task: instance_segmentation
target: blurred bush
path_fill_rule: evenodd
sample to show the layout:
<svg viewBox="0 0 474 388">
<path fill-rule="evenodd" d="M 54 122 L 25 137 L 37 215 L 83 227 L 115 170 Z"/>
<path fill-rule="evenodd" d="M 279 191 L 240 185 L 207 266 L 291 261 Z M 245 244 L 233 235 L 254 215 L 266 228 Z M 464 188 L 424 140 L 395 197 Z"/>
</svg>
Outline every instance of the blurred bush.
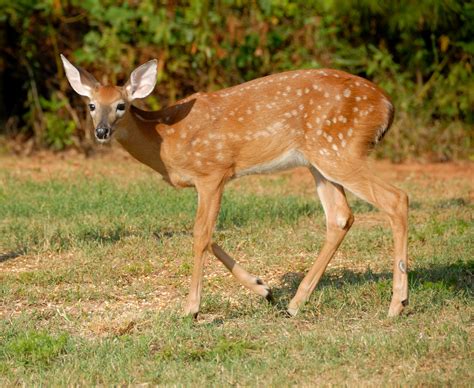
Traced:
<svg viewBox="0 0 474 388">
<path fill-rule="evenodd" d="M 157 2 L 150 0 L 113 1 L 109 0 L 0 0 L 0 67 L 2 74 L 0 78 L 0 133 L 33 142 L 34 146 L 61 149 L 71 146 L 86 148 L 91 145 L 88 118 L 79 97 L 72 92 L 64 76 L 59 57 L 61 52 L 76 64 L 87 68 L 102 82 L 123 83 L 134 66 L 153 58 L 159 58 L 159 82 L 154 94 L 145 101 L 147 108 L 156 109 L 196 91 L 213 90 L 243 82 L 261 76 L 290 69 L 317 67 L 335 67 L 366 77 L 381 85 L 393 98 L 398 112 L 391 132 L 377 152 L 396 160 L 421 156 L 442 160 L 472 156 L 474 117 L 474 79 L 472 70 L 474 49 L 474 3 L 457 0 L 429 0 L 416 2 L 408 0 L 318 0 L 256 0 L 252 1 L 234 0 L 207 1 L 203 0 Z"/>
</svg>

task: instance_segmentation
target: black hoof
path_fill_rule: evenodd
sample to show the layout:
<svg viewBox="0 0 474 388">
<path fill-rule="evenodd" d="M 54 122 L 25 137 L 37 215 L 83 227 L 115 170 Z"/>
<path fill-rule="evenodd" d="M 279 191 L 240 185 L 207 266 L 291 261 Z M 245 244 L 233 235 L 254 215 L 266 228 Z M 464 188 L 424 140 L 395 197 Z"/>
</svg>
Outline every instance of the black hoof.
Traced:
<svg viewBox="0 0 474 388">
<path fill-rule="evenodd" d="M 280 311 L 281 315 L 285 318 L 294 318 L 294 315 L 289 312 L 289 311 L 285 309 Z"/>
</svg>

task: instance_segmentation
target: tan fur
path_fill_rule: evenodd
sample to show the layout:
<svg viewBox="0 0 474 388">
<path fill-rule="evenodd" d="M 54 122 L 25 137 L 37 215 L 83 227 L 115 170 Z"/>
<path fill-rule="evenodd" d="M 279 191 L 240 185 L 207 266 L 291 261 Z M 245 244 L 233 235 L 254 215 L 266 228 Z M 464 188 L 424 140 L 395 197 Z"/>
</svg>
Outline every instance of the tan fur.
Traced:
<svg viewBox="0 0 474 388">
<path fill-rule="evenodd" d="M 326 214 L 327 236 L 318 258 L 301 284 L 288 309 L 289 313 L 294 315 L 316 286 L 325 269 L 353 222 L 353 218 L 345 196 L 344 187 L 388 213 L 393 230 L 395 249 L 393 296 L 388 315 L 399 315 L 408 299 L 407 274 L 399 268 L 407 269 L 407 219 L 408 203 L 406 194 L 373 176 L 366 163 L 366 158 L 372 147 L 386 132 L 393 118 L 393 106 L 385 93 L 367 80 L 339 71 L 323 69 L 294 71 L 270 76 L 216 92 L 195 94 L 170 107 L 154 112 L 146 112 L 132 106 L 113 126 L 117 140 L 137 159 L 159 172 L 174 187 L 195 187 L 199 196 L 199 200 L 194 231 L 194 265 L 186 313 L 196 315 L 200 305 L 204 252 L 209 250 L 222 262 L 243 285 L 264 296 L 271 297 L 269 287 L 242 268 L 226 253 L 211 240 L 226 182 L 239 176 L 259 172 L 270 172 L 299 165 L 309 166 L 315 178 L 317 189 Z M 93 96 L 103 106 L 110 105 L 125 97 L 121 88 L 100 87 Z"/>
<path fill-rule="evenodd" d="M 102 86 L 97 89 L 93 95 L 93 97 L 99 101 L 103 104 L 109 104 L 121 98 L 122 98 L 122 93 L 120 89 L 116 87 L 112 86 Z"/>
</svg>

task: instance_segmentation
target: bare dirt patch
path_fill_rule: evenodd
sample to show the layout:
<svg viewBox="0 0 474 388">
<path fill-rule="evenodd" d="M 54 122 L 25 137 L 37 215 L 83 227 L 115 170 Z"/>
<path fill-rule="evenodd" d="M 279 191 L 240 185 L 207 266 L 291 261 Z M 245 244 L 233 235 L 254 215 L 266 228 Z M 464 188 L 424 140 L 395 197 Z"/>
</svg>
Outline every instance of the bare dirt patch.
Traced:
<svg viewBox="0 0 474 388">
<path fill-rule="evenodd" d="M 0 167 L 16 175 L 24 175 L 32 179 L 44 179 L 67 176 L 72 173 L 82 173 L 90 176 L 107 173 L 111 176 L 116 174 L 123 177 L 134 178 L 138 175 L 147 175 L 154 172 L 135 160 L 121 148 L 115 147 L 101 150 L 91 157 L 72 151 L 60 153 L 54 153 L 45 151 L 36 153 L 32 156 L 0 156 Z M 373 160 L 374 172 L 383 178 L 392 181 L 400 181 L 416 179 L 429 180 L 444 180 L 461 179 L 474 180 L 474 163 L 467 161 L 436 163 L 409 162 L 397 164 L 384 160 Z M 309 185 L 313 185 L 313 178 L 306 168 L 299 168 L 288 172 L 272 175 L 275 179 L 281 176 L 291 176 L 291 183 L 295 185 L 301 183 Z M 258 177 L 250 177 L 250 179 L 258 179 Z"/>
</svg>

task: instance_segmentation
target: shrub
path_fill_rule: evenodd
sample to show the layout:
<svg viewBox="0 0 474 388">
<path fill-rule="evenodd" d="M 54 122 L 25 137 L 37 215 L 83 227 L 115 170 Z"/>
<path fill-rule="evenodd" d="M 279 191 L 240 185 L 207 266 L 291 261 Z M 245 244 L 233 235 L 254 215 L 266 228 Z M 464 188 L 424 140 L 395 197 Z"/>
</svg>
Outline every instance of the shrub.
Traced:
<svg viewBox="0 0 474 388">
<path fill-rule="evenodd" d="M 0 15 L 3 62 L 3 80 L 0 84 L 3 110 L 0 114 L 4 123 L 0 130 L 9 134 L 23 133 L 33 137 L 38 146 L 48 146 L 58 149 L 71 145 L 74 139 L 78 145 L 84 144 L 86 138 L 83 106 L 67 85 L 58 55 L 62 51 L 74 62 L 89 69 L 110 83 L 123 82 L 133 67 L 153 57 L 159 58 L 159 82 L 155 94 L 146 101 L 149 108 L 159 108 L 197 90 L 214 90 L 271 73 L 298 68 L 335 67 L 372 79 L 392 94 L 398 112 L 393 131 L 379 152 L 395 159 L 429 154 L 438 159 L 466 157 L 471 151 L 474 116 L 474 79 L 472 72 L 474 45 L 474 5 L 460 0 L 410 2 L 402 1 L 350 0 L 314 1 L 262 0 L 251 2 L 193 0 L 182 3 L 177 2 L 89 0 L 20 0 L 16 2 L 2 2 Z M 73 109 L 58 100 L 58 92 L 74 100 Z"/>
</svg>

